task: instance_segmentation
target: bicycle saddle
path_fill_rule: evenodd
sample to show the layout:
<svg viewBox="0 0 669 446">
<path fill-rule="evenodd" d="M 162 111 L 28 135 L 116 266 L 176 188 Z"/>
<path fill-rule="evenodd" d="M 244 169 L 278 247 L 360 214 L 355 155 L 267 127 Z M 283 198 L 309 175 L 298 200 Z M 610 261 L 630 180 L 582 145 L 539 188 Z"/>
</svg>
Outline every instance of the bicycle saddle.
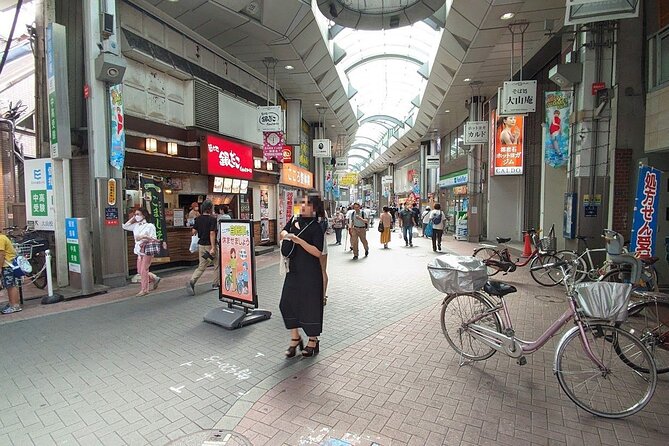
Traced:
<svg viewBox="0 0 669 446">
<path fill-rule="evenodd" d="M 659 261 L 659 257 L 655 256 L 651 257 L 645 258 L 641 258 L 641 261 L 646 265 L 652 265 Z"/>
<path fill-rule="evenodd" d="M 510 239 L 512 238 L 502 237 L 497 237 L 496 239 L 498 243 L 503 244 L 501 243 L 506 243 L 512 240 Z"/>
<path fill-rule="evenodd" d="M 490 295 L 493 295 L 498 297 L 502 297 L 508 294 L 517 292 L 517 289 L 513 286 L 502 282 L 494 281 L 488 281 L 484 287 L 484 291 Z"/>
</svg>

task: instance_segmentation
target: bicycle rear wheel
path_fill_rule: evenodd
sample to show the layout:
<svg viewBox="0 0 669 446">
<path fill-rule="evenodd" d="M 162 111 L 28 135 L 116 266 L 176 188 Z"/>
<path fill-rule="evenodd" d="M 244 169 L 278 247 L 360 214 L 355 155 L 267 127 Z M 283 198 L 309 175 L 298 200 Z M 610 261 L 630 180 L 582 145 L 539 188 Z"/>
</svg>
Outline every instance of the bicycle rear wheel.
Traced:
<svg viewBox="0 0 669 446">
<path fill-rule="evenodd" d="M 451 347 L 462 356 L 473 361 L 479 361 L 487 359 L 494 355 L 496 350 L 476 339 L 468 331 L 467 322 L 476 316 L 493 310 L 493 305 L 477 293 L 464 293 L 448 296 L 442 305 L 441 314 L 441 325 L 443 333 Z M 475 323 L 481 325 L 501 332 L 502 328 L 499 316 L 496 312 L 492 312 Z"/>
<path fill-rule="evenodd" d="M 566 261 L 570 263 L 570 265 L 577 261 L 576 266 L 570 266 L 567 272 L 574 276 L 575 283 L 579 283 L 588 277 L 588 267 L 586 261 L 575 252 L 570 250 L 561 250 L 554 255 L 561 260 Z"/>
<path fill-rule="evenodd" d="M 629 312 L 628 319 L 619 325 L 621 329 L 638 337 L 648 349 L 655 360 L 657 370 L 657 374 L 669 372 L 669 302 L 659 301 L 648 301 L 633 305 Z M 628 358 L 625 352 L 619 351 L 618 354 L 623 358 L 629 362 L 630 367 L 643 373 L 647 373 L 648 369 L 636 363 L 634 358 Z"/>
<path fill-rule="evenodd" d="M 489 264 L 488 260 L 492 260 L 497 263 L 503 262 L 499 253 L 496 249 L 488 247 L 481 247 L 474 250 L 473 256 L 477 258 L 486 264 L 486 268 L 488 276 L 493 276 L 501 271 L 499 268 L 493 264 Z"/>
<path fill-rule="evenodd" d="M 657 378 L 656 369 L 651 355 L 646 347 L 634 336 L 618 328 L 608 325 L 583 326 L 587 343 L 583 344 L 578 327 L 572 328 L 562 339 L 557 347 L 554 372 L 562 389 L 573 402 L 586 411 L 597 416 L 608 418 L 623 418 L 634 414 L 643 409 L 651 399 L 655 390 Z M 629 366 L 629 361 L 625 358 L 634 358 L 635 363 L 648 369 L 647 375 L 640 373 Z M 606 368 L 602 369 L 586 354 L 584 346 L 588 344 L 593 354 Z M 625 357 L 617 353 L 624 352 Z"/>
<path fill-rule="evenodd" d="M 545 265 L 554 265 L 560 261 L 560 259 L 554 255 L 548 254 L 539 255 L 533 259 L 530 265 L 530 274 L 535 281 L 541 285 L 549 287 L 559 284 L 563 279 L 562 272 L 557 268 L 551 267 Z"/>
</svg>

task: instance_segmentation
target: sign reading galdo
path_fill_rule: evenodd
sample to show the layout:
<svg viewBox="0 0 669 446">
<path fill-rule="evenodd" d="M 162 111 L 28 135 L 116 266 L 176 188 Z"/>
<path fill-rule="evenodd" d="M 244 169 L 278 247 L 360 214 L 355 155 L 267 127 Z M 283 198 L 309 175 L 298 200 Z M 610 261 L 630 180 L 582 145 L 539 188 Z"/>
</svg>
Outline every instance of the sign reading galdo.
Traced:
<svg viewBox="0 0 669 446">
<path fill-rule="evenodd" d="M 207 135 L 205 143 L 207 148 L 207 171 L 208 175 L 218 176 L 243 179 L 253 179 L 253 156 L 251 147 L 213 135 Z"/>
<path fill-rule="evenodd" d="M 265 132 L 276 131 L 283 131 L 283 113 L 280 106 L 257 106 L 258 118 L 257 126 L 258 130 Z"/>
</svg>

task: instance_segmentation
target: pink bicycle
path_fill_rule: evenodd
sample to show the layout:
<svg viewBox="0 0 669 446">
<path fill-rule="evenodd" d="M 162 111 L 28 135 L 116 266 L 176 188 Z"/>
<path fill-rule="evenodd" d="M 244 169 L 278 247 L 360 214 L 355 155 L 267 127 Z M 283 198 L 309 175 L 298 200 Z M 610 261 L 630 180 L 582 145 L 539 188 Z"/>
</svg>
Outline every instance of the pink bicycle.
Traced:
<svg viewBox="0 0 669 446">
<path fill-rule="evenodd" d="M 450 346 L 460 354 L 460 364 L 488 359 L 498 351 L 517 359 L 519 366 L 527 363 L 525 356 L 538 351 L 570 321 L 574 320 L 574 326 L 563 335 L 556 348 L 553 371 L 562 389 L 575 404 L 591 414 L 607 418 L 622 418 L 637 413 L 649 403 L 655 390 L 657 377 L 656 366 L 651 354 L 644 344 L 635 337 L 613 325 L 613 321 L 625 319 L 631 288 L 628 284 L 590 283 L 576 285 L 569 272 L 576 269 L 570 263 L 560 261 L 550 266 L 562 270 L 569 308 L 535 341 L 527 341 L 516 337 L 505 296 L 517 291 L 516 287 L 500 282 L 488 281 L 481 291 L 452 293 L 447 295 L 442 304 L 441 317 L 442 330 Z"/>
</svg>

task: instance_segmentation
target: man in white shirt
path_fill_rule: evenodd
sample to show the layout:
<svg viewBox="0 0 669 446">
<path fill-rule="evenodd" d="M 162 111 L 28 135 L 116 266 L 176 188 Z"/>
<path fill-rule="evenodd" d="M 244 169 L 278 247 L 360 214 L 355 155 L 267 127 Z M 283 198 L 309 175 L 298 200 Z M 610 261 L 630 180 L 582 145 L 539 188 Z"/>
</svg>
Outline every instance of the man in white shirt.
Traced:
<svg viewBox="0 0 669 446">
<path fill-rule="evenodd" d="M 351 239 L 354 255 L 353 259 L 357 261 L 359 249 L 358 240 L 361 240 L 365 251 L 365 257 L 369 256 L 369 246 L 366 238 L 367 232 L 367 226 L 369 223 L 368 217 L 365 212 L 361 210 L 359 204 L 355 203 L 350 219 L 348 219 L 351 229 Z"/>
</svg>

